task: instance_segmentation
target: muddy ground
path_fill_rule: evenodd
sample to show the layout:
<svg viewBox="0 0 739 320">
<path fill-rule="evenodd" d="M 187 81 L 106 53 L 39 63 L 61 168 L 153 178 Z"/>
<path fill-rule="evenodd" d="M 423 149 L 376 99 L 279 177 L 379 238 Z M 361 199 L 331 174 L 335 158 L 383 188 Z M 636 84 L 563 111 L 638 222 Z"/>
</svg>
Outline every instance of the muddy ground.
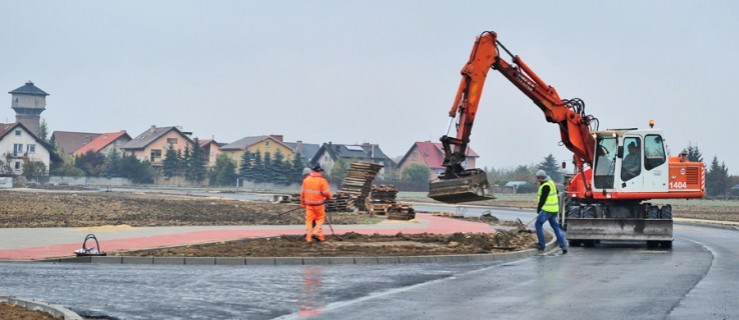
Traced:
<svg viewBox="0 0 739 320">
<path fill-rule="evenodd" d="M 296 204 L 275 204 L 264 201 L 244 201 L 210 197 L 175 195 L 156 193 L 88 192 L 30 192 L 0 191 L 0 227 L 7 228 L 32 227 L 85 227 L 115 225 L 129 225 L 134 227 L 157 226 L 218 225 L 303 225 L 303 210 Z M 328 227 L 324 229 L 328 242 L 309 244 L 300 236 L 287 236 L 183 247 L 132 253 L 117 253 L 122 255 L 252 257 L 275 256 L 381 256 L 459 254 L 505 252 L 530 248 L 537 241 L 534 233 L 500 231 L 496 234 L 460 234 L 448 235 L 426 234 L 366 235 L 352 233 L 335 236 L 330 235 Z M 362 224 L 379 222 L 385 218 L 371 216 L 365 213 L 333 213 L 333 224 Z M 488 216 L 467 219 L 493 225 L 516 225 L 510 222 L 498 222 L 496 217 Z"/>
<path fill-rule="evenodd" d="M 31 310 L 5 302 L 0 302 L 0 319 L 5 320 L 51 320 L 56 319 L 49 314 L 44 312 Z"/>
</svg>

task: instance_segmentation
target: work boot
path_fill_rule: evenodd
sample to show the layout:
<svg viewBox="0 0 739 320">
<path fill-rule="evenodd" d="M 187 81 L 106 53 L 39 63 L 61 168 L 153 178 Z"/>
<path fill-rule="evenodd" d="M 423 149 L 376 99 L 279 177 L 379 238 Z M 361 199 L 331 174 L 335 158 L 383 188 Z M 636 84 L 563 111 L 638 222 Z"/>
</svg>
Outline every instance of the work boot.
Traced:
<svg viewBox="0 0 739 320">
<path fill-rule="evenodd" d="M 323 242 L 325 241 L 325 237 L 322 235 L 318 235 L 317 237 L 318 241 Z"/>
<path fill-rule="evenodd" d="M 305 237 L 306 242 L 311 243 L 313 242 L 313 238 L 312 235 L 308 234 Z"/>
<path fill-rule="evenodd" d="M 562 248 L 562 254 L 567 254 L 568 253 L 568 249 L 566 248 Z"/>
</svg>

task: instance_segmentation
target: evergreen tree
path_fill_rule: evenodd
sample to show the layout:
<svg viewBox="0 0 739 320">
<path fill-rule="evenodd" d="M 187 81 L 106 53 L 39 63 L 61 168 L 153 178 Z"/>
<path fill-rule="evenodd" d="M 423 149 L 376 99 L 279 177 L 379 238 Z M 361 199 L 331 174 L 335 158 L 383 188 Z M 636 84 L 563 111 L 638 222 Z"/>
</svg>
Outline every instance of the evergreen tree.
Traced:
<svg viewBox="0 0 739 320">
<path fill-rule="evenodd" d="M 688 154 L 688 160 L 692 162 L 703 162 L 703 158 L 701 153 L 697 145 L 693 146 L 691 142 L 686 150 L 687 150 Z"/>
<path fill-rule="evenodd" d="M 272 162 L 272 168 L 271 173 L 273 183 L 283 185 L 287 185 L 289 180 L 290 170 L 290 164 L 285 162 L 284 156 L 279 149 L 275 153 Z"/>
<path fill-rule="evenodd" d="M 231 186 L 235 185 L 237 177 L 236 170 L 236 164 L 234 160 L 230 159 L 227 155 L 221 154 L 216 160 L 216 164 L 211 170 L 209 174 L 210 180 L 209 182 L 211 186 Z"/>
<path fill-rule="evenodd" d="M 539 170 L 543 170 L 551 177 L 553 181 L 558 183 L 562 183 L 563 179 L 563 175 L 559 168 L 557 161 L 552 154 L 548 154 L 543 161 L 539 163 L 538 168 Z"/>
<path fill-rule="evenodd" d="M 263 180 L 259 182 L 267 182 L 272 183 L 273 181 L 273 172 L 272 157 L 270 153 L 269 152 L 265 152 L 263 156 L 262 167 L 261 171 L 263 176 Z"/>
<path fill-rule="evenodd" d="M 186 179 L 193 181 L 199 182 L 203 180 L 206 176 L 207 172 L 206 166 L 207 162 L 204 151 L 200 146 L 199 138 L 195 138 L 193 146 L 192 151 L 189 156 L 187 163 Z"/>
<path fill-rule="evenodd" d="M 114 149 L 106 158 L 105 164 L 103 170 L 103 174 L 106 178 L 119 177 L 120 175 L 119 169 L 121 157 L 118 151 Z"/>
<path fill-rule="evenodd" d="M 265 173 L 262 155 L 260 150 L 257 150 L 254 154 L 253 160 L 252 175 L 253 179 L 251 181 L 258 183 L 265 182 Z"/>
<path fill-rule="evenodd" d="M 141 161 L 133 155 L 124 155 L 121 159 L 119 169 L 122 177 L 130 179 L 133 183 L 152 183 L 155 176 L 156 176 L 156 172 L 148 160 Z"/>
<path fill-rule="evenodd" d="M 296 153 L 291 165 L 292 173 L 290 177 L 291 183 L 301 183 L 303 178 L 302 177 L 302 172 L 305 167 L 305 165 L 303 161 L 302 156 L 300 153 Z"/>
<path fill-rule="evenodd" d="M 719 164 L 717 157 L 715 155 L 712 160 L 706 175 L 706 188 L 709 196 L 721 196 L 726 194 L 731 186 L 730 183 L 730 177 L 728 173 L 728 169 L 723 161 Z"/>
<path fill-rule="evenodd" d="M 192 161 L 193 161 L 191 149 L 189 145 L 187 145 L 184 151 L 178 150 L 178 154 L 180 155 L 179 172 L 179 176 L 184 176 L 187 180 L 191 173 L 192 165 Z"/>
<path fill-rule="evenodd" d="M 162 173 L 165 177 L 170 178 L 174 177 L 179 176 L 180 169 L 183 162 L 180 157 L 179 152 L 171 148 L 170 148 L 165 152 L 165 157 L 162 161 Z"/>
<path fill-rule="evenodd" d="M 48 125 L 45 119 L 41 119 L 39 128 L 38 137 L 41 140 L 48 143 L 48 131 L 49 133 Z"/>
<path fill-rule="evenodd" d="M 242 155 L 239 166 L 239 175 L 242 179 L 250 181 L 254 181 L 254 162 L 255 154 L 246 149 Z"/>
</svg>

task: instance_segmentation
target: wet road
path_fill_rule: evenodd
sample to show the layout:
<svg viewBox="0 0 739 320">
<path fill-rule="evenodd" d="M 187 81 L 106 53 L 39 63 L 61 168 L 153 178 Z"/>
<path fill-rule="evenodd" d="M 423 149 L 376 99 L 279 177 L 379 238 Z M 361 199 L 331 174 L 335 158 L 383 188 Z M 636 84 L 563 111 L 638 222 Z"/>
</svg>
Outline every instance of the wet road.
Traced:
<svg viewBox="0 0 739 320">
<path fill-rule="evenodd" d="M 195 266 L 9 263 L 0 263 L 0 294 L 33 299 L 66 306 L 82 314 L 102 315 L 123 319 L 446 319 L 454 318 L 477 319 L 739 319 L 739 268 L 739 232 L 734 230 L 676 225 L 673 251 L 647 250 L 643 243 L 606 243 L 597 248 L 573 248 L 569 255 L 536 257 L 508 263 L 374 265 L 366 266 Z M 532 214 L 524 212 L 493 210 L 493 216 L 508 220 L 519 217 L 526 222 Z M 465 215 L 475 216 L 489 209 L 466 209 Z"/>
</svg>

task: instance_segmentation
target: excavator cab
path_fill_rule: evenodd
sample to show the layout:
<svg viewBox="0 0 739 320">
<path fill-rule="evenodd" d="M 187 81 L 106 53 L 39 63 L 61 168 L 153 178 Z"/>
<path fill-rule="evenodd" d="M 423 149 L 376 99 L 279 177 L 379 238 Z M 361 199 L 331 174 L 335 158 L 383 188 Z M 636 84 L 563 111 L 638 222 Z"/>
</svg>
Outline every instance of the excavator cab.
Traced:
<svg viewBox="0 0 739 320">
<path fill-rule="evenodd" d="M 434 180 L 430 183 L 428 197 L 441 202 L 452 204 L 467 202 L 495 199 L 491 191 L 486 172 L 480 169 L 469 169 L 451 175 L 447 173 L 440 175 L 439 179 Z"/>
</svg>

